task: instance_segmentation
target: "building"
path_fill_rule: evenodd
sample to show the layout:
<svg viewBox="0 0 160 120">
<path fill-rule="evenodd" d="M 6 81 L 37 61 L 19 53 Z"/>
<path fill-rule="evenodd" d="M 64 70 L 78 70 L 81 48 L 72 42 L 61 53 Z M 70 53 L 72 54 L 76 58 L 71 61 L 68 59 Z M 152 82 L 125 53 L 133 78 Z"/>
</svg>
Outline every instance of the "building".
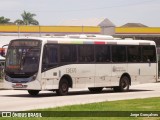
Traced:
<svg viewBox="0 0 160 120">
<path fill-rule="evenodd" d="M 94 26 L 99 27 L 101 28 L 100 33 L 100 34 L 109 35 L 114 35 L 115 33 L 115 26 L 109 19 L 105 18 L 91 18 L 89 19 L 80 19 L 66 20 L 59 23 L 60 25 L 67 26 Z"/>
<path fill-rule="evenodd" d="M 160 27 L 149 27 L 140 23 L 128 23 L 120 27 L 116 27 L 115 31 L 115 35 L 114 35 L 115 37 L 126 38 L 141 39 L 150 40 L 154 40 L 158 46 L 159 44 L 160 46 Z"/>
<path fill-rule="evenodd" d="M 90 19 L 82 19 L 66 20 L 59 23 L 59 25 L 53 26 L 27 26 L 7 25 L 0 25 L 0 36 L 42 36 L 47 35 L 64 34 L 100 34 L 111 35 L 115 37 L 122 38 L 144 39 L 153 40 L 158 44 L 156 45 L 160 45 L 160 27 L 151 27 L 144 25 L 140 23 L 128 23 L 122 26 L 118 27 L 115 26 L 109 19 L 105 18 L 94 18 Z M 0 43 L 3 44 L 4 40 L 4 38 L 0 37 Z M 7 40 L 4 41 L 7 42 Z"/>
<path fill-rule="evenodd" d="M 145 25 L 140 23 L 128 23 L 121 26 L 122 27 L 149 27 Z"/>
</svg>

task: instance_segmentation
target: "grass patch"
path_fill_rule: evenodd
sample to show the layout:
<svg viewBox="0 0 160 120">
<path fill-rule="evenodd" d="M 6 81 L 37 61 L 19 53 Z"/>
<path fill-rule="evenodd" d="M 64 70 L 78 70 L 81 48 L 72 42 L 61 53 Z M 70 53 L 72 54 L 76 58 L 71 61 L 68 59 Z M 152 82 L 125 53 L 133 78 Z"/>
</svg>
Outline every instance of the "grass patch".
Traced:
<svg viewBox="0 0 160 120">
<path fill-rule="evenodd" d="M 54 108 L 42 109 L 37 110 L 40 111 L 44 111 L 42 110 L 49 111 L 160 111 L 160 98 L 148 98 L 146 99 L 141 99 L 127 100 L 115 101 L 95 103 L 90 104 L 78 105 L 67 106 Z"/>
<path fill-rule="evenodd" d="M 109 101 L 104 102 L 88 104 L 78 105 L 67 106 L 54 108 L 43 109 L 33 110 L 36 111 L 160 111 L 160 96 L 159 98 L 155 98 L 139 99 L 129 100 L 115 101 L 107 102 Z M 159 117 L 149 117 L 151 118 L 145 117 L 137 117 L 139 118 L 131 117 L 62 117 L 57 117 L 51 118 L 53 117 L 37 118 L 24 118 L 22 119 L 25 120 L 32 120 L 30 119 L 39 120 L 62 120 L 60 119 L 67 120 L 103 120 L 107 120 L 105 119 L 114 120 L 136 120 L 160 120 L 160 117 L 159 115 Z M 7 118 L 8 119 L 1 118 L 1 120 L 19 120 L 23 118 Z M 61 112 L 62 114 L 64 113 L 62 112 Z M 159 114 L 160 115 L 160 112 Z"/>
</svg>

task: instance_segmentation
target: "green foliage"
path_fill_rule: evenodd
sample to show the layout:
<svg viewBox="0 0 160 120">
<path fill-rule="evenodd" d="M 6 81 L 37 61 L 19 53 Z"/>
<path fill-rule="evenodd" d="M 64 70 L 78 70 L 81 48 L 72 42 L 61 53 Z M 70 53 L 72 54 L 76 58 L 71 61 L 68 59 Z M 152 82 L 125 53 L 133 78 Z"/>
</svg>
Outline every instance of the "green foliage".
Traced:
<svg viewBox="0 0 160 120">
<path fill-rule="evenodd" d="M 10 19 L 8 18 L 6 18 L 3 16 L 0 17 L 0 24 L 11 24 L 26 25 L 39 25 L 39 22 L 35 19 L 33 18 L 37 15 L 29 12 L 24 11 L 21 15 L 22 16 L 22 20 L 20 19 L 15 20 L 14 23 L 10 22 Z"/>
<path fill-rule="evenodd" d="M 21 25 L 39 25 L 39 22 L 33 18 L 37 15 L 35 14 L 33 14 L 29 12 L 24 11 L 21 15 L 22 16 L 22 20 L 18 19 L 13 23 L 15 23 Z"/>
<path fill-rule="evenodd" d="M 5 18 L 3 15 L 1 18 L 0 16 L 0 24 L 6 24 L 10 23 L 10 19 L 9 18 Z"/>
<path fill-rule="evenodd" d="M 53 108 L 44 109 L 41 111 L 160 111 L 160 98 L 148 98 L 146 99 L 138 99 L 130 100 L 114 101 L 110 101 L 109 103 L 109 101 L 97 103 L 77 105 L 68 106 Z"/>
</svg>

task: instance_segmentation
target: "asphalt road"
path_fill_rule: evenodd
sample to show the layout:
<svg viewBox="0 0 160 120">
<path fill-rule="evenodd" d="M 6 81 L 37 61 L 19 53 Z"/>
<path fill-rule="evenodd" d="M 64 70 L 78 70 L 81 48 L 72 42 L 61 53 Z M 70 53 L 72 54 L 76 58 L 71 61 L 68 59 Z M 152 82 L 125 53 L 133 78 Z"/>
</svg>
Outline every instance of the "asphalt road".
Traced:
<svg viewBox="0 0 160 120">
<path fill-rule="evenodd" d="M 70 105 L 77 104 L 81 104 L 97 102 L 108 101 L 123 100 L 128 99 L 143 98 L 156 97 L 160 97 L 160 83 L 153 83 L 149 84 L 145 84 L 132 86 L 130 89 L 130 92 L 122 93 L 118 92 L 120 93 L 113 92 L 113 90 L 107 89 L 102 92 L 103 93 L 96 94 L 92 94 L 87 90 L 73 90 L 69 92 L 69 95 L 65 96 L 57 96 L 56 93 L 52 92 L 44 91 L 45 92 L 40 92 L 39 96 L 35 97 L 30 96 L 27 91 L 11 90 L 0 90 L 0 111 L 21 111 L 34 109 L 45 108 L 53 107 Z"/>
</svg>

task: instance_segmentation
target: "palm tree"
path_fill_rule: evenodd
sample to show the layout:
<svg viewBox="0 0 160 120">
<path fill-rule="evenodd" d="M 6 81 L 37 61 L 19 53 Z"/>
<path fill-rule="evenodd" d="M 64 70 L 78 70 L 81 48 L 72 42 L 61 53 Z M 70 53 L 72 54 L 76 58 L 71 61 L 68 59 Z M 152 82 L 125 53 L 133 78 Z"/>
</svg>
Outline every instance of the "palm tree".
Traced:
<svg viewBox="0 0 160 120">
<path fill-rule="evenodd" d="M 9 18 L 5 18 L 3 15 L 1 18 L 0 16 L 0 24 L 6 24 L 10 23 L 10 19 Z"/>
<path fill-rule="evenodd" d="M 24 25 L 24 24 L 23 20 L 18 19 L 13 23 L 15 23 L 19 25 Z"/>
<path fill-rule="evenodd" d="M 33 18 L 37 15 L 35 14 L 33 14 L 29 12 L 24 11 L 21 15 L 22 16 L 22 20 L 19 19 L 14 22 L 14 23 L 22 25 L 39 25 L 39 22 Z"/>
</svg>

